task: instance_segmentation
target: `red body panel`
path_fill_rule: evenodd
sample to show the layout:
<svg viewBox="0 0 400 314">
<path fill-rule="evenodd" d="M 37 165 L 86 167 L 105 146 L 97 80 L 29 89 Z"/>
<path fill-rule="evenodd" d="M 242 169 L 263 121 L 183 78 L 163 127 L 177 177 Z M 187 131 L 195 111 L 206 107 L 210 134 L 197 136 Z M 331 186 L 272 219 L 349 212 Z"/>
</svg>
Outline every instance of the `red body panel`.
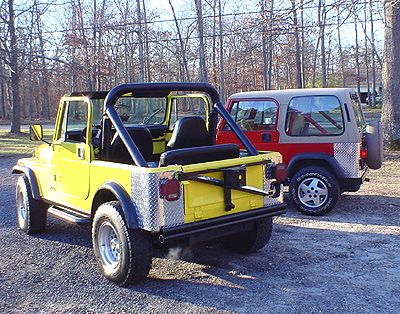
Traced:
<svg viewBox="0 0 400 314">
<path fill-rule="evenodd" d="M 276 151 L 282 154 L 283 162 L 287 165 L 294 156 L 303 153 L 324 153 L 330 156 L 334 155 L 333 143 L 279 143 L 279 131 L 248 131 L 244 132 L 249 139 L 258 150 L 263 151 Z M 240 143 L 232 131 L 221 131 L 219 130 L 217 134 L 217 144 L 232 143 L 240 144 Z M 265 142 L 265 140 L 270 140 L 269 142 Z"/>
</svg>

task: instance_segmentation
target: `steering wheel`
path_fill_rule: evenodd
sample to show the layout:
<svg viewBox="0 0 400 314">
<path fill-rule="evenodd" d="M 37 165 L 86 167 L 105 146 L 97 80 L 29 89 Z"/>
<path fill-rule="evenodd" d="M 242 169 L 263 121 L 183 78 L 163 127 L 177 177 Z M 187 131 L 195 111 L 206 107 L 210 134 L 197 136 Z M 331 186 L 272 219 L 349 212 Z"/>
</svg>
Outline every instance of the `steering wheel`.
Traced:
<svg viewBox="0 0 400 314">
<path fill-rule="evenodd" d="M 98 147 L 100 146 L 101 138 L 101 134 L 102 126 L 97 124 L 93 124 L 92 127 L 98 129 L 97 135 L 92 137 L 92 143 L 94 147 Z M 87 127 L 85 127 L 81 132 L 79 138 L 80 142 L 86 143 L 86 139 Z"/>
</svg>

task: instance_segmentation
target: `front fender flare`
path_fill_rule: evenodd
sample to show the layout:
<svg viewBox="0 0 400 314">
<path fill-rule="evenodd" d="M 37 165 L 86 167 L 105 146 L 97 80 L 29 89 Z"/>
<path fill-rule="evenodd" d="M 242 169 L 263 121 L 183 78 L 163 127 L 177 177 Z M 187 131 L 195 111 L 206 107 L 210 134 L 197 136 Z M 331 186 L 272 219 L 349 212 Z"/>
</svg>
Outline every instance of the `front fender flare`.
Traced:
<svg viewBox="0 0 400 314">
<path fill-rule="evenodd" d="M 109 181 L 103 184 L 98 190 L 94 198 L 95 199 L 98 194 L 102 191 L 106 190 L 112 193 L 116 198 L 120 202 L 122 209 L 128 228 L 133 229 L 138 229 L 139 227 L 137 215 L 136 205 L 134 204 L 126 190 L 120 185 L 118 183 Z"/>
<path fill-rule="evenodd" d="M 24 174 L 27 178 L 29 182 L 31 188 L 33 200 L 41 200 L 40 190 L 36 176 L 33 170 L 25 166 L 23 166 L 15 165 L 12 170 L 12 174 Z"/>
</svg>

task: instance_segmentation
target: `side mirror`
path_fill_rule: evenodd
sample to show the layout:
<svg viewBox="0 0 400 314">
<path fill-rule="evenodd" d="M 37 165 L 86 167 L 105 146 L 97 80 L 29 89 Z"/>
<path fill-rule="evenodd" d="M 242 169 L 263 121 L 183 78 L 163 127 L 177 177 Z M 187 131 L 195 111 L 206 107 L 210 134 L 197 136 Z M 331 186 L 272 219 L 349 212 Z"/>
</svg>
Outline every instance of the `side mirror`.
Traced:
<svg viewBox="0 0 400 314">
<path fill-rule="evenodd" d="M 30 126 L 30 139 L 33 141 L 42 141 L 43 139 L 43 130 L 42 125 L 38 124 L 35 124 Z"/>
</svg>

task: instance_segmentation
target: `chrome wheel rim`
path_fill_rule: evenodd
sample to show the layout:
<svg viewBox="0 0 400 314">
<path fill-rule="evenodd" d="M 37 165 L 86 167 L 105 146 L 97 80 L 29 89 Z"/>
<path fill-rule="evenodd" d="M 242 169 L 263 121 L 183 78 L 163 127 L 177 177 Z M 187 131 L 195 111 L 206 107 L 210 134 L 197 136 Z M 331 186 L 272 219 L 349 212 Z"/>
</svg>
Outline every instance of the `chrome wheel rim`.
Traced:
<svg viewBox="0 0 400 314">
<path fill-rule="evenodd" d="M 306 206 L 311 208 L 315 208 L 319 207 L 325 203 L 328 198 L 328 189 L 327 185 L 323 181 L 318 178 L 313 177 L 309 178 L 303 180 L 300 184 L 298 188 L 298 197 L 301 203 Z"/>
<path fill-rule="evenodd" d="M 18 221 L 19 225 L 21 228 L 24 227 L 27 217 L 27 212 L 26 205 L 24 200 L 24 196 L 21 190 L 19 190 L 17 195 L 18 195 L 17 199 L 17 203 Z"/>
<path fill-rule="evenodd" d="M 120 262 L 121 256 L 120 241 L 115 230 L 113 226 L 110 222 L 104 222 L 99 226 L 98 237 L 98 246 L 101 259 L 103 265 L 105 269 L 112 270 L 116 269 Z"/>
</svg>

